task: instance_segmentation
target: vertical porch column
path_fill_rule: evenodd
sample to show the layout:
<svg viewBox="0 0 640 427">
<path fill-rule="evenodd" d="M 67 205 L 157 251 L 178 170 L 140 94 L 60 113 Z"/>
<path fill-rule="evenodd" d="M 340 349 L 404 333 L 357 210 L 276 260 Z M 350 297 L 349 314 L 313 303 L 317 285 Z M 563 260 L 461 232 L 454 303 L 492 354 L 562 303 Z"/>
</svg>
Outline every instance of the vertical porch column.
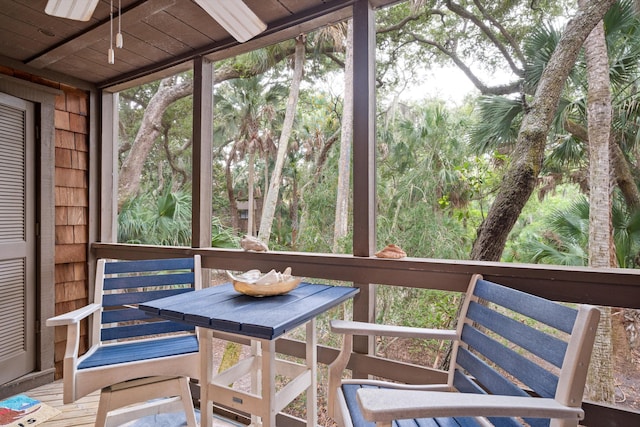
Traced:
<svg viewBox="0 0 640 427">
<path fill-rule="evenodd" d="M 194 60 L 193 119 L 192 180 L 192 247 L 196 248 L 211 247 L 212 198 L 212 154 L 213 132 L 213 63 L 205 58 L 199 57 Z M 203 274 L 203 284 L 205 288 L 209 286 L 209 274 Z M 206 269 L 203 273 L 207 273 Z"/>
<path fill-rule="evenodd" d="M 119 94 L 101 91 L 101 133 L 99 149 L 91 152 L 101 152 L 100 161 L 100 187 L 98 191 L 99 197 L 99 228 L 97 241 L 107 243 L 117 242 L 117 233 L 118 163 L 118 135 L 119 119 L 118 112 Z M 91 180 L 91 184 L 99 181 Z"/>
<path fill-rule="evenodd" d="M 375 93 L 375 15 L 369 0 L 356 0 L 353 6 L 353 83 L 354 95 L 353 106 L 354 110 L 353 121 L 353 256 L 370 257 L 375 250 L 376 238 L 376 188 L 375 119 L 376 100 Z M 375 297 L 375 285 L 356 283 L 361 292 L 354 298 L 354 320 L 367 322 L 374 321 Z M 374 341 L 366 337 L 354 337 L 354 352 L 373 353 Z M 354 378 L 360 374 L 354 369 Z"/>
<path fill-rule="evenodd" d="M 102 162 L 103 157 L 101 139 L 101 130 L 103 126 L 102 105 L 103 91 L 94 89 L 89 92 L 88 107 L 88 111 L 93 113 L 89 114 L 88 121 L 89 134 L 88 149 L 89 149 L 88 182 L 88 238 L 87 269 L 89 296 L 89 300 L 93 302 L 95 286 L 96 257 L 94 253 L 90 248 L 92 243 L 101 241 L 102 236 L 101 225 L 103 221 L 101 205 L 102 192 L 101 188 L 103 179 L 102 175 Z"/>
<path fill-rule="evenodd" d="M 211 247 L 212 193 L 212 154 L 213 132 L 213 63 L 202 57 L 198 57 L 193 60 L 194 82 L 193 88 L 192 161 L 192 248 Z M 210 355 L 211 351 L 211 334 L 210 330 L 205 330 L 200 339 L 200 351 L 202 352 L 201 365 L 202 374 L 200 380 L 202 426 L 211 425 L 213 405 L 209 397 L 207 384 L 211 378 L 212 368 Z M 211 284 L 210 269 L 202 268 L 202 286 L 208 288 Z M 196 386 L 191 382 L 192 389 Z"/>
</svg>

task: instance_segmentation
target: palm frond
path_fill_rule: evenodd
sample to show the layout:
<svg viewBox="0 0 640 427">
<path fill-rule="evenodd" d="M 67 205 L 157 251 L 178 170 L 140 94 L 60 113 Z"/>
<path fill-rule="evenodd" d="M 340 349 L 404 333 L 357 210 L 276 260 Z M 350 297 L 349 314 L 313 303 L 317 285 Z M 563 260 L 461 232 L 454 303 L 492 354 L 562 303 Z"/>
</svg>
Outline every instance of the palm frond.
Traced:
<svg viewBox="0 0 640 427">
<path fill-rule="evenodd" d="M 478 121 L 472 128 L 470 134 L 470 143 L 472 147 L 476 152 L 481 153 L 491 152 L 503 145 L 509 145 L 515 142 L 523 109 L 522 101 L 499 96 L 483 96 L 478 99 L 477 103 L 478 117 Z"/>
<path fill-rule="evenodd" d="M 610 39 L 613 37 L 618 38 L 620 34 L 633 35 L 638 31 L 638 15 L 636 11 L 635 0 L 620 0 L 613 4 L 604 16 L 603 21 L 608 45 L 617 40 Z"/>
<path fill-rule="evenodd" d="M 589 204 L 587 198 L 582 196 L 568 206 L 566 209 L 554 211 L 551 215 L 549 223 L 552 229 L 566 240 L 570 240 L 584 243 L 588 242 L 589 224 Z"/>
<path fill-rule="evenodd" d="M 527 60 L 525 67 L 525 83 L 532 92 L 536 88 L 541 78 L 542 74 L 554 51 L 561 37 L 561 32 L 549 24 L 543 24 L 535 29 L 529 37 L 524 42 L 524 47 L 523 51 Z"/>
<path fill-rule="evenodd" d="M 544 161 L 544 170 L 548 172 L 560 172 L 571 168 L 580 167 L 585 162 L 586 154 L 585 146 L 583 142 L 576 139 L 569 135 L 556 136 L 554 141 L 550 145 L 550 150 Z"/>
<path fill-rule="evenodd" d="M 539 263 L 569 266 L 583 266 L 587 264 L 588 258 L 583 248 L 579 245 L 572 243 L 558 247 L 541 241 L 533 240 L 529 242 L 524 250 L 532 253 L 531 257 L 531 261 L 535 263 Z"/>
</svg>

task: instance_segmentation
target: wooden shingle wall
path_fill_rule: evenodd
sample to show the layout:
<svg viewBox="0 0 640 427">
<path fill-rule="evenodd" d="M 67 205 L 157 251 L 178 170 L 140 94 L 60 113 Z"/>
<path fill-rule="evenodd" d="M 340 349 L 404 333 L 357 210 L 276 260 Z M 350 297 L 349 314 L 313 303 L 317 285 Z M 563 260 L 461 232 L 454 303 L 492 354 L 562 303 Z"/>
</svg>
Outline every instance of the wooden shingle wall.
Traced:
<svg viewBox="0 0 640 427">
<path fill-rule="evenodd" d="M 61 85 L 64 94 L 56 97 L 55 116 L 55 251 L 55 292 L 56 314 L 64 313 L 82 307 L 88 303 L 87 257 L 88 251 L 88 153 L 88 95 L 84 92 Z M 64 328 L 56 328 L 55 344 L 56 378 L 62 375 L 62 364 L 66 335 Z M 81 347 L 86 346 L 86 324 L 83 333 L 85 339 L 81 339 Z"/>
<path fill-rule="evenodd" d="M 88 137 L 89 110 L 89 96 L 87 92 L 20 71 L 0 66 L 0 73 L 61 90 L 63 94 L 56 96 L 55 111 L 55 206 L 44 210 L 55 216 L 55 314 L 61 314 L 86 305 L 88 301 L 88 276 L 87 267 L 88 249 L 89 161 Z M 62 378 L 62 363 L 66 342 L 66 328 L 55 328 L 55 354 L 56 378 Z M 86 347 L 86 324 L 84 324 L 81 350 Z M 50 286 L 46 282 L 40 286 Z"/>
</svg>

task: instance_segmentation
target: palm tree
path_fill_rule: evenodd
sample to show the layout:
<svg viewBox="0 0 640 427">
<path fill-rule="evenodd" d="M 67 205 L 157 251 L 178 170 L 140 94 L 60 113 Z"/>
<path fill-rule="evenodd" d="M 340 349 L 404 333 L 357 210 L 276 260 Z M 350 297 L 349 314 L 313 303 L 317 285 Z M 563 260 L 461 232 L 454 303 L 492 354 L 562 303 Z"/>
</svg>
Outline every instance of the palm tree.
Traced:
<svg viewBox="0 0 640 427">
<path fill-rule="evenodd" d="M 587 85 L 587 114 L 589 154 L 589 191 L 590 207 L 589 230 L 589 266 L 594 267 L 616 267 L 612 240 L 611 223 L 611 199 L 609 165 L 609 147 L 611 127 L 611 88 L 609 75 L 608 56 L 603 22 L 599 22 L 587 38 L 584 45 Z M 588 397 L 595 401 L 614 403 L 615 392 L 613 381 L 613 368 L 610 356 L 613 349 L 611 307 L 600 307 L 601 315 L 593 351 L 593 356 L 587 380 L 588 384 Z M 587 0 L 579 0 L 579 4 L 585 5 Z"/>
<path fill-rule="evenodd" d="M 589 203 L 586 197 L 581 196 L 565 209 L 556 210 L 543 222 L 548 224 L 548 229 L 531 236 L 529 240 L 523 244 L 519 262 L 527 262 L 560 265 L 588 266 L 589 218 Z M 640 211 L 630 211 L 620 193 L 616 193 L 612 206 L 612 214 L 613 236 L 616 249 L 616 259 L 619 266 L 623 268 L 640 268 Z"/>
<path fill-rule="evenodd" d="M 275 151 L 275 145 L 272 138 L 272 127 L 277 116 L 277 105 L 284 96 L 285 88 L 279 84 L 265 84 L 262 77 L 249 77 L 251 78 L 235 79 L 218 85 L 215 99 L 216 113 L 216 139 L 224 141 L 228 147 L 226 162 L 227 193 L 232 212 L 232 227 L 238 229 L 238 220 L 236 206 L 236 192 L 233 185 L 232 164 L 245 161 L 248 156 L 246 163 L 248 171 L 248 176 L 246 180 L 249 205 L 249 213 L 250 217 L 247 234 L 254 234 L 255 226 L 253 219 L 253 205 L 254 197 L 256 154 L 260 156 L 264 169 L 268 170 L 269 159 Z"/>
</svg>

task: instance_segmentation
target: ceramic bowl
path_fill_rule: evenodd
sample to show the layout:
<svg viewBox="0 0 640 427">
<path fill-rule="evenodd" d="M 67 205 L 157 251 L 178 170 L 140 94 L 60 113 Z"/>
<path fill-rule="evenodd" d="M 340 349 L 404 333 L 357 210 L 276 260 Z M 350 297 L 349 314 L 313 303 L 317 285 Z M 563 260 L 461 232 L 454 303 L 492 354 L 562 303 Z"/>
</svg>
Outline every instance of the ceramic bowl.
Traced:
<svg viewBox="0 0 640 427">
<path fill-rule="evenodd" d="M 233 283 L 234 289 L 238 292 L 248 295 L 257 297 L 272 296 L 285 294 L 296 288 L 301 282 L 303 278 L 290 275 L 289 267 L 284 273 L 279 273 L 272 270 L 268 274 L 263 274 L 258 270 L 251 270 L 239 275 L 235 275 L 229 272 L 227 272 Z"/>
</svg>

